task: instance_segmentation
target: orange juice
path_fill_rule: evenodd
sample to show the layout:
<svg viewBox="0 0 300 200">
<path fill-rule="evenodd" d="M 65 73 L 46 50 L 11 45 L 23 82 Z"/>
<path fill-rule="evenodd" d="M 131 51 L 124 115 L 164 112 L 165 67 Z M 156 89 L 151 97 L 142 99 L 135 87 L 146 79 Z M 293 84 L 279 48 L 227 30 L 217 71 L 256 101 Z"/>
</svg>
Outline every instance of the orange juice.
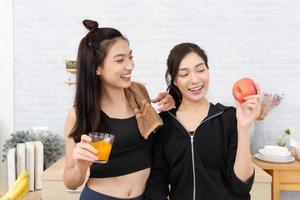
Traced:
<svg viewBox="0 0 300 200">
<path fill-rule="evenodd" d="M 97 161 L 104 163 L 106 163 L 108 161 L 110 154 L 112 146 L 112 144 L 106 141 L 102 140 L 102 141 L 93 142 L 92 145 L 93 146 L 97 149 L 98 152 L 97 153 L 99 160 Z"/>
</svg>

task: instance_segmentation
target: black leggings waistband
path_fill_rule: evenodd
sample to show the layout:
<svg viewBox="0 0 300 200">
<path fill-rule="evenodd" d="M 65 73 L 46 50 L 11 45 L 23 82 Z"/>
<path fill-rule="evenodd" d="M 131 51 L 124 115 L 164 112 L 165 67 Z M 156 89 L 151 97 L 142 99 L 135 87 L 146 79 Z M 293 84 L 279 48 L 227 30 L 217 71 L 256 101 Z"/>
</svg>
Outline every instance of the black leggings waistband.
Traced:
<svg viewBox="0 0 300 200">
<path fill-rule="evenodd" d="M 143 195 L 139 196 L 140 197 L 130 198 L 120 198 L 114 197 L 97 192 L 91 189 L 86 185 L 81 193 L 80 198 L 80 200 L 144 200 Z"/>
</svg>

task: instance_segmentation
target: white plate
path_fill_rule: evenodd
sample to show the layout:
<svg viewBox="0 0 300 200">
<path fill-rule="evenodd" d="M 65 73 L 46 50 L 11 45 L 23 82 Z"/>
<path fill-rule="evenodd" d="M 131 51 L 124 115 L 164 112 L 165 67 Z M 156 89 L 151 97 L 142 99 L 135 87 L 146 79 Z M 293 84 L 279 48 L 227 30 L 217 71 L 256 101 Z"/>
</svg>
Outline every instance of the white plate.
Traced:
<svg viewBox="0 0 300 200">
<path fill-rule="evenodd" d="M 255 154 L 254 156 L 259 159 L 267 162 L 278 163 L 286 163 L 291 162 L 295 160 L 295 158 L 291 156 L 287 159 L 275 159 L 277 160 L 273 159 L 267 158 L 262 155 L 259 153 Z"/>
</svg>

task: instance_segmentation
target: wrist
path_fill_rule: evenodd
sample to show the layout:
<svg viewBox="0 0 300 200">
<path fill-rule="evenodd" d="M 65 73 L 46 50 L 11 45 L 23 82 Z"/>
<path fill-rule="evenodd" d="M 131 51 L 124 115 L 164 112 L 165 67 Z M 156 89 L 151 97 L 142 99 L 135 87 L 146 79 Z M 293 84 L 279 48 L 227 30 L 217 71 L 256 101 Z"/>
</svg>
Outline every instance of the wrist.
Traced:
<svg viewBox="0 0 300 200">
<path fill-rule="evenodd" d="M 240 137 L 244 137 L 249 138 L 250 136 L 250 128 L 240 127 L 238 126 L 237 130 L 238 132 L 238 136 Z"/>
<path fill-rule="evenodd" d="M 250 128 L 250 126 L 241 124 L 239 123 L 237 123 L 237 128 L 238 132 L 249 132 Z"/>
<path fill-rule="evenodd" d="M 81 169 L 77 166 L 75 164 L 74 169 L 74 170 L 80 173 L 81 174 L 85 174 L 87 170 L 88 169 Z"/>
</svg>

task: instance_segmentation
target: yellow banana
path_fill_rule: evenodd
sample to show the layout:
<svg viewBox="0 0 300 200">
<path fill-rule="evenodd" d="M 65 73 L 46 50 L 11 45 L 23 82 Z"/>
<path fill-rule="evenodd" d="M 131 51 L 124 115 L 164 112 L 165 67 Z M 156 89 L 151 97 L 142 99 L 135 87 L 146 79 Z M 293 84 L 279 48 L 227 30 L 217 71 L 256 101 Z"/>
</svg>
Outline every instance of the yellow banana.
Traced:
<svg viewBox="0 0 300 200">
<path fill-rule="evenodd" d="M 23 171 L 16 181 L 15 182 L 13 186 L 0 200 L 22 200 L 28 192 L 29 190 L 29 174 L 26 172 L 28 171 Z"/>
</svg>

